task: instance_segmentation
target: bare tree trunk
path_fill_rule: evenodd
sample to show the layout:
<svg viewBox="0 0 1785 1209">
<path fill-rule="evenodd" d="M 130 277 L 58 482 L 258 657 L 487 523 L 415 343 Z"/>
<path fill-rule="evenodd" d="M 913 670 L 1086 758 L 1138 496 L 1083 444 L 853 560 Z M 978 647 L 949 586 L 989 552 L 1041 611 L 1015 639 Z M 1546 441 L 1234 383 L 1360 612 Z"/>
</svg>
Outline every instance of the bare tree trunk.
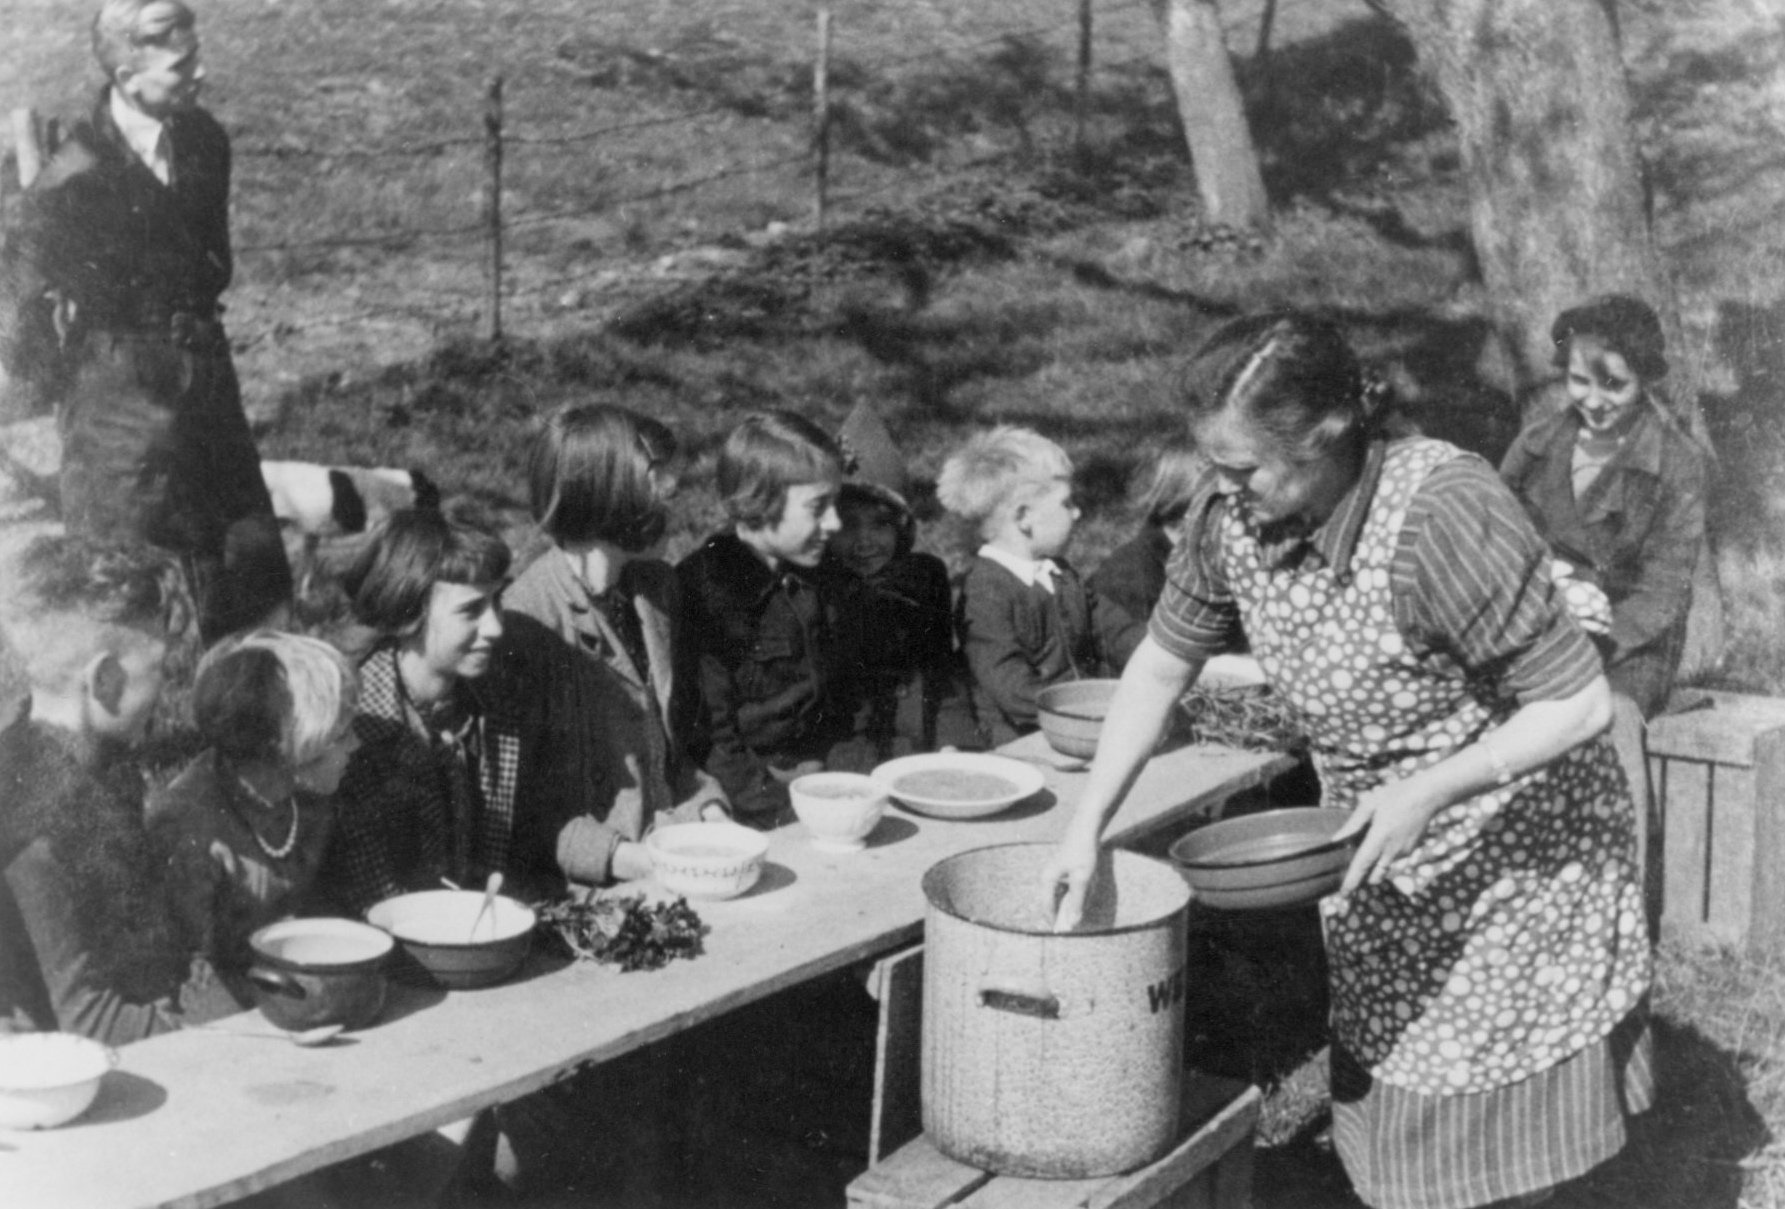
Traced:
<svg viewBox="0 0 1785 1209">
<path fill-rule="evenodd" d="M 1216 0 L 1164 0 L 1162 17 L 1166 30 L 1168 65 L 1207 223 L 1239 228 L 1268 226 L 1269 210 L 1257 156 L 1226 47 Z"/>
<path fill-rule="evenodd" d="M 1614 24 L 1604 0 L 1380 0 L 1381 6 L 1404 25 L 1457 121 L 1464 167 L 1470 182 L 1473 242 L 1499 321 L 1513 342 L 1530 382 L 1551 376 L 1548 327 L 1559 311 L 1593 294 L 1617 291 L 1642 296 L 1663 316 L 1671 359 L 1681 372 L 1669 384 L 1677 405 L 1695 426 L 1702 369 L 1684 346 L 1674 292 L 1651 232 L 1625 74 Z"/>
<path fill-rule="evenodd" d="M 1463 163 L 1470 184 L 1473 243 L 1499 324 L 1519 356 L 1527 385 L 1553 375 L 1548 328 L 1559 311 L 1591 295 L 1615 291 L 1641 296 L 1662 316 L 1672 370 L 1666 392 L 1689 428 L 1709 447 L 1697 401 L 1706 377 L 1702 351 L 1685 343 L 1675 291 L 1653 238 L 1642 180 L 1643 170 L 1632 130 L 1629 93 L 1611 6 L 1604 0 L 1370 0 L 1405 26 L 1423 64 L 1432 72 L 1457 124 Z M 1721 603 L 1708 559 L 1698 574 L 1684 672 L 1713 663 L 1722 644 Z"/>
</svg>

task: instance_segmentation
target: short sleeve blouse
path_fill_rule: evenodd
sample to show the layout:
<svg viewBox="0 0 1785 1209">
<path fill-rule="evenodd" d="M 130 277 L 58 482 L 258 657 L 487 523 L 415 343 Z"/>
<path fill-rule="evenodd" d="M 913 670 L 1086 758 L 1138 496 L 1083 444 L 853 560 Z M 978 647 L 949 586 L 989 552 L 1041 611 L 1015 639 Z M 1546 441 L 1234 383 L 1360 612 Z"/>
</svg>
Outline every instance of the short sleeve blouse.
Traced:
<svg viewBox="0 0 1785 1209">
<path fill-rule="evenodd" d="M 1464 455 L 1438 466 L 1419 487 L 1402 528 L 1391 571 L 1395 619 L 1403 637 L 1414 651 L 1449 656 L 1468 677 L 1496 684 L 1499 694 L 1521 703 L 1564 698 L 1584 689 L 1601 671 L 1597 651 L 1568 616 L 1551 585 L 1548 548 L 1491 467 L 1475 456 Z M 1214 490 L 1191 513 L 1192 530 L 1168 567 L 1166 587 L 1150 622 L 1149 633 L 1167 652 L 1194 662 L 1234 648 L 1242 634 L 1240 613 L 1226 579 L 1221 533 L 1231 496 Z M 1337 565 L 1348 564 L 1358 523 L 1374 494 L 1382 460 L 1379 446 L 1367 461 L 1363 476 L 1325 524 L 1283 559 L 1329 557 Z"/>
</svg>

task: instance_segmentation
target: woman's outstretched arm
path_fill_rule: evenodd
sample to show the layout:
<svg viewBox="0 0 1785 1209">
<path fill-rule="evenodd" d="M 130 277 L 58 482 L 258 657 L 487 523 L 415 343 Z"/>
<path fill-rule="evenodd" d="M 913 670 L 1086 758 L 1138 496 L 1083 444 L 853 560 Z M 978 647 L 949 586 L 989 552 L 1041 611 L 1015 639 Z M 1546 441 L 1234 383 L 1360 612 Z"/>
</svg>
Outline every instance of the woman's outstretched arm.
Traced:
<svg viewBox="0 0 1785 1209">
<path fill-rule="evenodd" d="M 1045 905 L 1058 931 L 1069 931 L 1079 923 L 1089 884 L 1096 867 L 1103 829 L 1152 753 L 1171 711 L 1200 671 L 1202 660 L 1187 660 L 1167 651 L 1150 635 L 1137 649 L 1127 665 L 1103 725 L 1086 787 L 1057 851 L 1044 870 Z"/>
</svg>

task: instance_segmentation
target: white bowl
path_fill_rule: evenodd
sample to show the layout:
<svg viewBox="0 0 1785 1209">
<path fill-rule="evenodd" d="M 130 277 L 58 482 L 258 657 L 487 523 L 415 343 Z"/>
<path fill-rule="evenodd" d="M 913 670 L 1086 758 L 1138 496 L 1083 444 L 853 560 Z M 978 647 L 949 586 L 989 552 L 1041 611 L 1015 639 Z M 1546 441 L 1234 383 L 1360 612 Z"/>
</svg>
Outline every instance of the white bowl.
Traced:
<svg viewBox="0 0 1785 1209">
<path fill-rule="evenodd" d="M 1039 767 L 991 753 L 945 752 L 905 756 L 884 763 L 873 770 L 873 778 L 889 786 L 893 798 L 909 810 L 936 818 L 962 820 L 985 817 L 1004 810 L 1042 790 L 1046 780 Z"/>
<path fill-rule="evenodd" d="M 80 1116 L 93 1102 L 105 1073 L 118 1064 L 117 1052 L 96 1041 L 74 1034 L 55 1032 L 0 1036 L 0 1129 L 36 1129 L 54 1127 Z"/>
<path fill-rule="evenodd" d="M 808 829 L 815 847 L 831 851 L 854 851 L 862 849 L 885 811 L 890 795 L 886 785 L 865 774 L 845 772 L 823 772 L 801 776 L 790 783 L 789 792 L 795 814 Z"/>
<path fill-rule="evenodd" d="M 367 922 L 392 934 L 431 982 L 452 989 L 469 989 L 491 985 L 511 975 L 526 958 L 537 916 L 531 907 L 498 893 L 481 921 L 477 921 L 484 894 L 479 890 L 440 890 L 417 891 L 381 901 L 367 911 Z"/>
<path fill-rule="evenodd" d="M 747 891 L 759 879 L 768 846 L 766 835 L 730 821 L 676 823 L 657 828 L 646 837 L 645 846 L 652 859 L 656 879 L 665 890 L 688 898 L 714 900 L 732 898 Z"/>
</svg>

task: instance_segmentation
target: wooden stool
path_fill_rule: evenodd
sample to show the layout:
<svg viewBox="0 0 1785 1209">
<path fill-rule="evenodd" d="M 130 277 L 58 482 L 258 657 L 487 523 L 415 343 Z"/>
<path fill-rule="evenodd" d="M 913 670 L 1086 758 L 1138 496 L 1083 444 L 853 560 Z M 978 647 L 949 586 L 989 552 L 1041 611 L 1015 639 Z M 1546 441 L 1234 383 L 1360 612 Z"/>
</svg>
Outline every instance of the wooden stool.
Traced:
<svg viewBox="0 0 1785 1209">
<path fill-rule="evenodd" d="M 1246 1209 L 1251 1200 L 1252 1146 L 1263 1097 L 1256 1087 L 1234 1081 L 1187 1074 L 1182 1114 L 1186 1134 L 1180 1143 L 1155 1163 L 1125 1175 L 1083 1180 L 1042 1180 L 1000 1176 L 944 1156 L 923 1135 L 905 1145 L 850 1183 L 846 1200 L 851 1209 L 1052 1209 Z"/>
</svg>

